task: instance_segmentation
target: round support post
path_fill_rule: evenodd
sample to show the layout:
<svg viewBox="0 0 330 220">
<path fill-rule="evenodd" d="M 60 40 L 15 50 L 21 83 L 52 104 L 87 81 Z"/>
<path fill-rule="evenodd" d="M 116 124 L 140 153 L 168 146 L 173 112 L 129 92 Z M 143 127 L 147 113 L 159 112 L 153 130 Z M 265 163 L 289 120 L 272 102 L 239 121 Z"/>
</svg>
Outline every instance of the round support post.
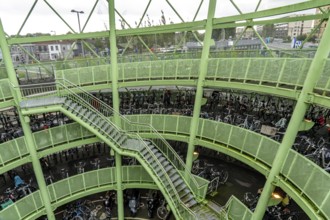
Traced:
<svg viewBox="0 0 330 220">
<path fill-rule="evenodd" d="M 198 129 L 198 125 L 203 95 L 203 85 L 207 71 L 208 65 L 208 60 L 209 52 L 212 40 L 211 38 L 212 36 L 213 19 L 215 12 L 216 4 L 216 0 L 210 0 L 209 2 L 207 22 L 206 24 L 205 33 L 201 58 L 199 70 L 199 75 L 196 89 L 195 102 L 193 112 L 193 116 L 191 122 L 190 129 L 190 133 L 186 158 L 186 164 L 187 170 L 185 171 L 188 176 L 191 171 L 193 161 L 193 157 L 195 148 L 194 143 L 196 135 Z"/>
<path fill-rule="evenodd" d="M 253 214 L 252 219 L 258 220 L 263 218 L 268 203 L 272 193 L 275 187 L 274 182 L 276 181 L 276 177 L 280 174 L 281 168 L 284 163 L 287 156 L 294 142 L 305 114 L 309 106 L 308 102 L 309 96 L 313 93 L 313 89 L 317 82 L 323 70 L 324 64 L 325 59 L 327 59 L 330 51 L 330 25 L 328 25 L 325 30 L 321 41 L 319 45 L 316 53 L 308 72 L 300 95 L 298 99 L 290 121 L 287 129 L 276 155 L 271 169 L 264 186 L 257 205 L 254 213 Z"/>
</svg>

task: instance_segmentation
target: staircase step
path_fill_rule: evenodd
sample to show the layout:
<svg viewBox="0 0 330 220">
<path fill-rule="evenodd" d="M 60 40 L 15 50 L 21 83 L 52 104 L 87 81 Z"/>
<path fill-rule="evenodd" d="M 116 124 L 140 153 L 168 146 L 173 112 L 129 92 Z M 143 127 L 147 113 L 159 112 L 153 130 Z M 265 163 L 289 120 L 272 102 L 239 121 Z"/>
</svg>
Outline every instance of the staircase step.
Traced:
<svg viewBox="0 0 330 220">
<path fill-rule="evenodd" d="M 95 118 L 99 116 L 98 115 L 94 113 L 89 117 L 89 121 L 90 123 L 94 121 L 94 119 L 97 119 Z"/>
<path fill-rule="evenodd" d="M 197 204 L 197 201 L 193 199 L 194 200 L 191 200 L 187 203 L 185 203 L 186 207 L 190 208 L 191 207 Z"/>
<path fill-rule="evenodd" d="M 188 194 L 182 198 L 181 197 L 181 201 L 185 204 L 192 200 L 194 200 L 194 198 L 192 194 Z"/>
<path fill-rule="evenodd" d="M 79 105 L 78 104 L 74 102 L 70 104 L 68 110 L 71 110 L 69 111 L 74 112 L 75 108 Z"/>
<path fill-rule="evenodd" d="M 183 180 L 180 178 L 178 179 L 174 182 L 173 183 L 174 186 L 176 187 L 181 184 L 183 184 Z"/>
<path fill-rule="evenodd" d="M 179 194 L 180 198 L 182 198 L 186 196 L 186 195 L 191 193 L 191 192 L 188 188 L 184 187 L 183 186 L 183 190 L 179 191 L 178 192 L 178 188 L 177 191 Z"/>
<path fill-rule="evenodd" d="M 79 105 L 74 109 L 74 113 L 75 112 L 80 115 L 80 113 L 83 107 Z"/>
<path fill-rule="evenodd" d="M 174 175 L 170 177 L 171 181 L 173 182 L 182 177 L 179 176 L 181 175 L 175 174 Z"/>
</svg>

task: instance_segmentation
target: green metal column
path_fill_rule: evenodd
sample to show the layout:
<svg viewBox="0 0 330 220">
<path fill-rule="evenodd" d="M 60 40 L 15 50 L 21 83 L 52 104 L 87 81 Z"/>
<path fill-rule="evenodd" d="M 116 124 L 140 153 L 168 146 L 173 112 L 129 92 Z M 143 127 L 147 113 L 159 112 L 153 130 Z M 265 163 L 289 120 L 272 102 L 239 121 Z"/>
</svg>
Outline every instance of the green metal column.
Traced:
<svg viewBox="0 0 330 220">
<path fill-rule="evenodd" d="M 6 38 L 1 19 L 0 20 L 0 47 L 2 51 L 3 61 L 6 67 L 7 75 L 10 82 L 13 86 L 12 88 L 13 90 L 12 91 L 15 103 L 18 104 L 21 99 L 22 99 L 21 94 L 18 87 L 18 81 L 17 79 L 15 70 L 13 65 L 9 48 L 9 46 L 7 43 Z"/>
<path fill-rule="evenodd" d="M 193 115 L 190 127 L 190 133 L 186 158 L 187 174 L 191 172 L 193 157 L 194 150 L 195 148 L 194 143 L 196 135 L 198 129 L 198 125 L 201 107 L 202 100 L 203 96 L 203 86 L 205 78 L 207 71 L 208 65 L 209 47 L 210 49 L 212 39 L 211 38 L 212 34 L 213 20 L 215 12 L 216 4 L 216 0 L 210 0 L 209 3 L 208 13 L 205 31 L 204 41 L 199 70 L 199 76 L 197 84 L 194 107 L 193 111 Z"/>
<path fill-rule="evenodd" d="M 47 218 L 50 220 L 55 220 L 55 217 L 52 208 L 49 196 L 43 174 L 39 159 L 37 154 L 36 147 L 33 140 L 32 135 L 31 129 L 29 124 L 30 120 L 28 116 L 24 117 L 21 113 L 19 106 L 18 111 L 19 117 L 26 142 L 30 155 L 32 162 L 34 172 L 39 188 L 42 199 L 46 210 Z M 13 85 L 14 89 L 13 94 L 16 105 L 23 99 L 18 88 L 18 83 L 15 71 L 12 62 L 9 49 L 6 40 L 1 20 L 0 21 L 0 46 L 2 50 L 3 58 L 5 62 L 7 72 L 10 83 Z"/>
<path fill-rule="evenodd" d="M 119 112 L 119 107 L 120 103 L 119 102 L 118 81 L 118 68 L 117 55 L 116 34 L 115 10 L 114 0 L 109 0 L 109 14 L 110 34 L 109 38 L 110 42 L 110 46 L 111 64 L 112 84 L 112 89 L 113 109 L 115 110 L 114 117 L 114 123 L 118 126 L 120 127 L 120 118 L 118 114 Z"/>
<path fill-rule="evenodd" d="M 124 220 L 124 201 L 123 197 L 122 178 L 122 160 L 121 155 L 116 152 L 115 155 L 116 172 L 117 184 L 117 200 L 118 218 L 120 220 Z"/>
<path fill-rule="evenodd" d="M 253 214 L 252 219 L 257 220 L 262 219 L 263 216 L 267 207 L 268 202 L 275 187 L 273 185 L 276 180 L 276 176 L 280 174 L 281 168 L 285 161 L 285 159 L 289 152 L 297 134 L 300 126 L 304 118 L 305 113 L 309 105 L 306 101 L 310 100 L 310 95 L 313 91 L 313 88 L 320 76 L 323 70 L 323 65 L 329 54 L 330 50 L 330 25 L 328 25 L 324 31 L 323 36 L 309 70 L 307 75 L 300 95 L 298 99 L 290 121 L 282 142 L 276 155 L 271 169 L 258 202 L 257 206 Z"/>
</svg>

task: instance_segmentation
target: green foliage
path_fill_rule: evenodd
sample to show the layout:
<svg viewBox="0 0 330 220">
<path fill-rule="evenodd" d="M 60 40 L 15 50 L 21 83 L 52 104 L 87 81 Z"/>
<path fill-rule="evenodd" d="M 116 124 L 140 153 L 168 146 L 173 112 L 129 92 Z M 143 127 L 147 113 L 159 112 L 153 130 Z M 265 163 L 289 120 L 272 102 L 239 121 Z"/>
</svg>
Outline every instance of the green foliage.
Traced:
<svg viewBox="0 0 330 220">
<path fill-rule="evenodd" d="M 274 37 L 275 33 L 275 31 L 274 24 L 267 24 L 263 26 L 262 35 L 264 37 Z"/>
<path fill-rule="evenodd" d="M 307 37 L 307 35 L 305 34 L 301 35 L 298 35 L 296 39 L 299 41 L 304 41 Z"/>
</svg>

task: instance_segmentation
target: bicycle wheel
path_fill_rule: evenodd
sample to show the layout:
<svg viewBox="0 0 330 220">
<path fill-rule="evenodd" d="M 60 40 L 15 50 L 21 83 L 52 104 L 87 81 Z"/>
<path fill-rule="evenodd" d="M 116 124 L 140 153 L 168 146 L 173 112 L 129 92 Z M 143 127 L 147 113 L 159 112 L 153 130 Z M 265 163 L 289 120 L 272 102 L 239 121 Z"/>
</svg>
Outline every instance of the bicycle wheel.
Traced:
<svg viewBox="0 0 330 220">
<path fill-rule="evenodd" d="M 167 217 L 168 213 L 168 211 L 165 206 L 160 206 L 157 210 L 157 216 L 161 219 L 165 219 Z"/>
</svg>

